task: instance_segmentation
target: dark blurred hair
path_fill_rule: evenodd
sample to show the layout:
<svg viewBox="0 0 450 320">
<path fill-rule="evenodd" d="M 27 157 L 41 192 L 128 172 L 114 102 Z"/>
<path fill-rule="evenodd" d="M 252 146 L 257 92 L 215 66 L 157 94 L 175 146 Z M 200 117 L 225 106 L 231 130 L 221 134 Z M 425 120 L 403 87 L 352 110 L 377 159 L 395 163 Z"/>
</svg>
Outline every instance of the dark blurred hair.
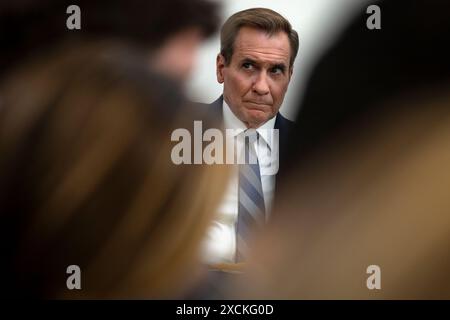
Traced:
<svg viewBox="0 0 450 320">
<path fill-rule="evenodd" d="M 365 11 L 365 7 L 327 52 L 314 69 L 305 91 L 305 95 L 300 107 L 296 122 L 296 129 L 292 135 L 293 146 L 288 163 L 294 167 L 311 152 L 329 142 L 340 132 L 358 123 L 364 128 L 364 121 L 370 121 L 370 112 L 383 113 L 388 116 L 391 110 L 381 109 L 383 102 L 403 93 L 414 92 L 418 89 L 443 85 L 450 80 L 450 48 L 448 44 L 450 37 L 449 1 L 431 0 L 401 1 L 381 1 L 377 3 L 381 9 L 381 30 L 371 30 L 366 27 L 366 20 L 369 16 Z"/>
<path fill-rule="evenodd" d="M 144 0 L 113 1 L 87 0 L 68 1 L 62 0 L 18 0 L 0 3 L 0 42 L 2 47 L 0 57 L 0 75 L 3 68 L 8 68 L 18 62 L 24 57 L 31 56 L 38 51 L 42 52 L 49 46 L 67 39 L 76 38 L 88 39 L 107 38 L 130 42 L 136 45 L 148 47 L 158 46 L 162 41 L 171 35 L 185 28 L 198 27 L 202 30 L 205 37 L 209 36 L 215 32 L 218 27 L 219 19 L 218 4 L 205 0 L 158 0 L 154 1 Z M 66 12 L 68 5 L 78 5 L 81 10 L 81 30 L 68 30 L 66 26 L 66 19 L 70 16 Z"/>
</svg>

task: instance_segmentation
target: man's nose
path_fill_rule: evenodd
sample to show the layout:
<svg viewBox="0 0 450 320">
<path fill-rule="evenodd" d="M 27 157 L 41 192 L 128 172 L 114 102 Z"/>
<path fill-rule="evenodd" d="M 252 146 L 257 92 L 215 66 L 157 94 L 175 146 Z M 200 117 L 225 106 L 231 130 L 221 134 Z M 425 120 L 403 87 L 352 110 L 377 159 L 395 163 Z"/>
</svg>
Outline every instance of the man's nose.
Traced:
<svg viewBox="0 0 450 320">
<path fill-rule="evenodd" d="M 253 91 L 260 95 L 265 95 L 269 93 L 270 92 L 269 87 L 267 76 L 266 72 L 260 72 L 255 79 L 253 85 Z"/>
</svg>

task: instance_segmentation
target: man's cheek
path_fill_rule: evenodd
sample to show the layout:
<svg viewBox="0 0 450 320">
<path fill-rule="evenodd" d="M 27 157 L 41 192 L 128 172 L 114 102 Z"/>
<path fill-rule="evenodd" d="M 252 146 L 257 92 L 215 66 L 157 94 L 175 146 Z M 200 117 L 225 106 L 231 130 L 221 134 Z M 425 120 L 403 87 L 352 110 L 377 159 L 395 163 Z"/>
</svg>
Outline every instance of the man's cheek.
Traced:
<svg viewBox="0 0 450 320">
<path fill-rule="evenodd" d="M 240 76 L 238 77 L 237 77 L 235 82 L 236 90 L 242 94 L 248 92 L 251 87 L 251 80 L 244 76 Z"/>
</svg>

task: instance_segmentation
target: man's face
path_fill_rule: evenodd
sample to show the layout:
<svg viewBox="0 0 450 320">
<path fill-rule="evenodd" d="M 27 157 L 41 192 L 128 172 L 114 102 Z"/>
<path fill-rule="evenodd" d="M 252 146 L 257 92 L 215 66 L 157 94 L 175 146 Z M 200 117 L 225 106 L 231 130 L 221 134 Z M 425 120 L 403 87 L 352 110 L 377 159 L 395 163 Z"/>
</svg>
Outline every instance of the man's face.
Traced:
<svg viewBox="0 0 450 320">
<path fill-rule="evenodd" d="M 235 40 L 233 53 L 230 64 L 226 67 L 224 57 L 219 54 L 217 58 L 217 81 L 224 84 L 224 98 L 234 114 L 250 128 L 257 128 L 276 115 L 283 101 L 292 73 L 292 69 L 289 65 L 290 57 L 290 46 L 288 37 L 286 33 L 280 32 L 270 36 L 263 31 L 247 27 L 242 27 Z"/>
</svg>

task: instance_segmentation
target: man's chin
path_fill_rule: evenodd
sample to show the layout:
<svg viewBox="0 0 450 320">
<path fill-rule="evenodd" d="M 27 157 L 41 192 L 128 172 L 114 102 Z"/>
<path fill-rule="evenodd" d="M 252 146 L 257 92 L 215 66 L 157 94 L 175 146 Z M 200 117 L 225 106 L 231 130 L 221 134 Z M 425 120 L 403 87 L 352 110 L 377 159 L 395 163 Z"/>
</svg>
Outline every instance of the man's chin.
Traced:
<svg viewBox="0 0 450 320">
<path fill-rule="evenodd" d="M 253 128 L 256 128 L 260 126 L 269 120 L 269 118 L 268 114 L 260 110 L 256 110 L 252 109 L 253 110 L 248 110 L 247 114 L 248 116 L 247 117 L 249 126 Z"/>
</svg>

